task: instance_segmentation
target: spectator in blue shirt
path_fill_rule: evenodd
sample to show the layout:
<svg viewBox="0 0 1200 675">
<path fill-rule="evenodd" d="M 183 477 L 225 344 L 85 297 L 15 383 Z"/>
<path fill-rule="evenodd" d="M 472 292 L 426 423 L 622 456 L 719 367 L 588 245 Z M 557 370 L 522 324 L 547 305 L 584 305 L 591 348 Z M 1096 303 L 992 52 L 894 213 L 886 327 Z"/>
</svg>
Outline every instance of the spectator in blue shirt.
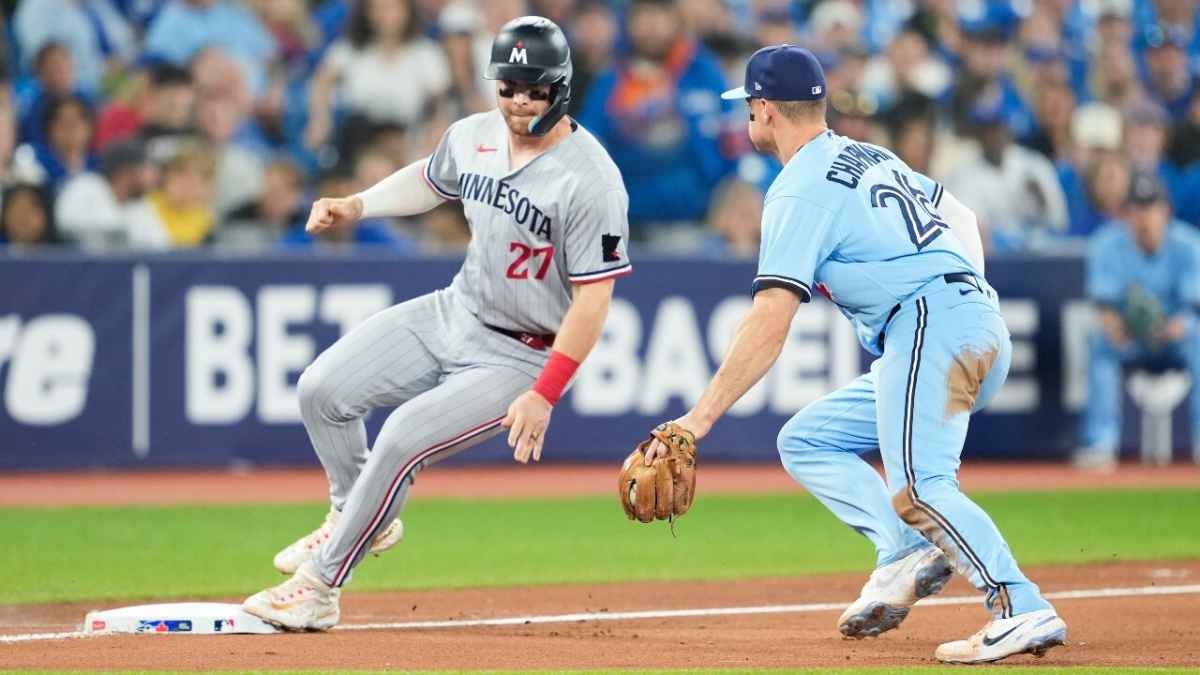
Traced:
<svg viewBox="0 0 1200 675">
<path fill-rule="evenodd" d="M 70 52 L 61 43 L 48 42 L 40 48 L 34 62 L 35 79 L 25 79 L 16 83 L 16 101 L 19 118 L 19 130 L 21 141 L 34 142 L 44 141 L 41 128 L 48 103 L 57 98 L 75 96 L 91 105 L 91 99 L 77 84 L 75 64 Z"/>
<path fill-rule="evenodd" d="M 1176 205 L 1177 215 L 1186 219 L 1196 216 L 1193 205 L 1198 201 L 1190 191 L 1192 180 L 1188 174 L 1169 160 L 1166 154 L 1170 120 L 1166 111 L 1160 106 L 1150 101 L 1139 101 L 1125 110 L 1125 127 L 1123 133 L 1123 149 L 1136 170 L 1156 173 L 1165 186 L 1172 204 Z"/>
<path fill-rule="evenodd" d="M 1189 370 L 1194 383 L 1200 383 L 1200 337 L 1194 312 L 1200 304 L 1200 238 L 1192 227 L 1172 219 L 1170 204 L 1162 182 L 1152 173 L 1139 173 L 1133 178 L 1125 210 L 1125 222 L 1115 222 L 1096 234 L 1090 244 L 1087 267 L 1087 295 L 1097 306 L 1100 327 L 1089 338 L 1088 399 L 1084 414 L 1083 447 L 1075 457 L 1077 465 L 1090 468 L 1112 466 L 1119 452 L 1122 366 L 1158 371 L 1177 368 Z M 1190 404 L 1193 430 L 1200 430 L 1200 391 L 1194 386 Z"/>
<path fill-rule="evenodd" d="M 151 22 L 145 38 L 145 57 L 151 60 L 164 60 L 183 67 L 202 49 L 216 45 L 236 60 L 246 74 L 246 80 L 255 94 L 260 95 L 265 91 L 267 83 L 267 66 L 277 53 L 276 42 L 253 13 L 227 0 L 171 0 Z"/>
<path fill-rule="evenodd" d="M 1195 0 L 1137 0 L 1135 16 L 1138 26 L 1143 29 L 1161 27 L 1182 36 L 1186 51 L 1194 63 L 1200 56 L 1200 17 Z"/>
<path fill-rule="evenodd" d="M 709 234 L 702 242 L 697 252 L 702 256 L 723 259 L 754 259 L 758 256 L 761 240 L 761 221 L 764 193 L 758 186 L 732 175 L 721 182 L 714 193 L 708 217 Z"/>
<path fill-rule="evenodd" d="M 46 177 L 46 186 L 55 194 L 63 181 L 74 175 L 97 169 L 97 162 L 91 148 L 94 131 L 94 121 L 92 112 L 83 99 L 69 96 L 55 99 L 47 104 L 44 116 L 43 131 L 44 141 L 33 143 L 37 159 Z"/>
<path fill-rule="evenodd" d="M 1153 97 L 1175 118 L 1181 117 L 1185 114 L 1196 85 L 1189 65 L 1188 48 L 1188 37 L 1179 30 L 1169 27 L 1153 26 L 1144 33 L 1142 42 L 1146 93 Z"/>
<path fill-rule="evenodd" d="M 19 248 L 61 243 L 54 221 L 50 197 L 40 186 L 24 183 L 17 183 L 4 191 L 0 206 L 0 247 Z"/>
<path fill-rule="evenodd" d="M 118 68 L 133 60 L 136 47 L 132 30 L 123 16 L 109 0 L 21 0 L 14 16 L 14 28 L 24 68 L 31 68 L 42 47 L 53 42 L 62 44 L 70 53 L 75 64 L 79 87 L 91 96 L 99 95 L 105 73 L 112 68 Z"/>
<path fill-rule="evenodd" d="M 634 0 L 625 17 L 626 46 L 619 49 L 616 66 L 596 76 L 579 121 L 605 145 L 623 175 L 630 200 L 629 217 L 636 237 L 646 238 L 648 223 L 698 223 L 703 220 L 713 187 L 731 170 L 731 162 L 721 154 L 717 141 L 728 108 L 718 96 L 726 85 L 717 60 L 685 32 L 674 0 Z"/>
<path fill-rule="evenodd" d="M 969 117 L 972 107 L 984 92 L 998 102 L 1005 125 L 1018 141 L 1026 141 L 1034 134 L 1036 127 L 1033 111 L 1022 97 L 1013 79 L 1009 65 L 1012 59 L 1012 46 L 1015 22 L 1005 17 L 987 15 L 981 18 L 961 21 L 961 28 L 963 32 L 962 61 L 958 82 L 951 95 L 955 118 L 960 130 L 970 129 Z"/>
<path fill-rule="evenodd" d="M 1069 153 L 1055 166 L 1067 201 L 1068 215 L 1068 234 L 1072 236 L 1088 236 L 1119 214 L 1127 194 L 1130 171 L 1129 163 L 1122 151 L 1123 120 L 1120 112 L 1103 103 L 1091 102 L 1078 107 L 1073 113 L 1070 126 Z"/>
<path fill-rule="evenodd" d="M 353 227 L 327 231 L 315 236 L 305 231 L 305 219 L 301 218 L 279 239 L 279 246 L 289 250 L 332 251 L 364 246 L 380 247 L 404 254 L 416 254 L 420 252 L 419 244 L 413 239 L 399 233 L 390 226 L 389 220 L 380 218 L 370 218 L 357 221 Z M 353 175 L 341 169 L 334 169 L 321 178 L 317 192 L 317 196 L 331 196 L 349 194 L 355 191 L 355 180 Z M 306 209 L 302 209 L 302 216 L 307 216 Z"/>
</svg>

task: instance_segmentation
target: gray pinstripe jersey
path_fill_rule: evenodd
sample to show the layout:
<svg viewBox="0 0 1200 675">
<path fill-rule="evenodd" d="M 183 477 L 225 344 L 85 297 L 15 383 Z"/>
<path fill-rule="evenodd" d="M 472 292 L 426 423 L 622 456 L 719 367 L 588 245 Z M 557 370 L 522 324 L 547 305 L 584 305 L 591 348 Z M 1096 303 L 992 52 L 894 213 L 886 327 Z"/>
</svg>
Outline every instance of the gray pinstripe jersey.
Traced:
<svg viewBox="0 0 1200 675">
<path fill-rule="evenodd" d="M 556 333 L 571 301 L 571 285 L 621 276 L 633 271 L 627 253 L 628 229 L 628 198 L 618 170 L 599 142 L 580 125 L 563 140 L 516 171 L 510 170 L 508 131 L 499 109 L 466 117 L 449 128 L 425 167 L 425 177 L 440 196 L 461 200 L 472 234 L 465 262 L 450 286 L 483 323 L 511 330 L 538 333 Z"/>
</svg>

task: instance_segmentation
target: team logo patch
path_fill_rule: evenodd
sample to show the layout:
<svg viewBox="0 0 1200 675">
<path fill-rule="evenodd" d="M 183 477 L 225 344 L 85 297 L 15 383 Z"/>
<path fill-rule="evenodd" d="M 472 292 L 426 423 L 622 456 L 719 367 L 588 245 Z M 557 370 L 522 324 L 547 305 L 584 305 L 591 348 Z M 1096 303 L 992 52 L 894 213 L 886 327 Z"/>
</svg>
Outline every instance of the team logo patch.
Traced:
<svg viewBox="0 0 1200 675">
<path fill-rule="evenodd" d="M 811 94 L 815 96 L 822 94 L 823 88 L 821 85 L 816 85 L 811 87 Z"/>
<path fill-rule="evenodd" d="M 136 628 L 137 633 L 151 632 L 156 633 L 181 632 L 192 632 L 192 625 L 191 621 L 183 620 L 140 620 Z"/>
<path fill-rule="evenodd" d="M 621 237 L 618 235 L 611 235 L 605 234 L 601 236 L 601 243 L 603 254 L 603 262 L 612 262 L 619 261 L 621 258 L 618 248 Z"/>
</svg>

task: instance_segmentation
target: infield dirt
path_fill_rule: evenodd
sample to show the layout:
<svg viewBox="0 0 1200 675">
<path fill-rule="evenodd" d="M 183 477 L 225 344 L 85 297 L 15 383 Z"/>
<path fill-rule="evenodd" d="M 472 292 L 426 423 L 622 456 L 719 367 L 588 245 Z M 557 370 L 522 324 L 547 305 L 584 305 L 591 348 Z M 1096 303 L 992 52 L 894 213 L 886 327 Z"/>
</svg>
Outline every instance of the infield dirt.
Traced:
<svg viewBox="0 0 1200 675">
<path fill-rule="evenodd" d="M 937 643 L 970 635 L 987 620 L 981 605 L 918 607 L 901 628 L 875 640 L 842 640 L 835 627 L 838 610 L 789 614 L 583 622 L 496 627 L 344 631 L 268 636 L 113 636 L 0 645 L 0 662 L 9 668 L 126 670 L 295 669 L 478 669 L 692 668 L 856 666 L 913 666 L 930 664 Z M 836 602 L 850 602 L 864 578 L 841 575 L 731 582 L 643 583 L 387 593 L 346 593 L 342 602 L 344 624 L 484 618 L 547 614 Z M 1193 594 L 1149 597 L 1061 600 L 1054 603 L 1070 626 L 1069 646 L 1053 650 L 1041 661 L 1023 655 L 1007 662 L 1066 666 L 1200 666 L 1200 597 Z M 1194 584 L 1200 579 L 1200 562 L 1051 567 L 1029 570 L 1045 591 Z M 73 630 L 94 603 L 0 608 L 0 634 Z M 974 592 L 958 579 L 943 592 L 945 596 Z"/>
<path fill-rule="evenodd" d="M 929 665 L 937 643 L 973 634 L 987 619 L 981 604 L 918 607 L 901 628 L 873 641 L 842 640 L 835 627 L 838 610 L 785 614 L 556 623 L 498 627 L 363 630 L 269 636 L 113 636 L 0 644 L 0 662 L 5 668 L 130 670 L 455 669 L 720 668 Z M 437 621 L 553 614 L 851 602 L 865 578 L 864 574 L 703 582 L 655 582 L 344 594 L 342 624 Z M 1060 600 L 1054 603 L 1070 626 L 1069 645 L 1052 651 L 1038 663 L 1057 666 L 1200 666 L 1200 595 L 1193 594 Z M 251 473 L 234 479 L 222 473 L 176 474 L 87 474 L 59 479 L 75 482 L 80 490 L 55 489 L 58 503 L 130 503 L 103 495 L 156 495 L 155 490 L 129 490 L 128 485 L 171 487 L 153 502 L 197 501 L 179 495 L 207 495 L 210 501 L 272 501 L 282 484 L 263 484 L 271 476 L 311 502 L 324 496 L 320 474 L 305 472 Z M 563 466 L 532 470 L 447 469 L 423 475 L 413 495 L 530 496 L 561 494 L 545 486 L 568 478 L 574 494 L 608 491 L 612 470 L 563 473 Z M 1107 479 L 1050 466 L 1002 465 L 993 467 L 967 466 L 963 475 L 966 489 L 1057 489 L 1110 484 L 1114 487 L 1200 486 L 1200 470 L 1180 466 L 1164 471 L 1132 469 Z M 1200 584 L 1200 560 L 1045 567 L 1026 570 L 1047 591 Z M 76 630 L 87 610 L 111 606 L 103 601 L 73 604 L 0 606 L 0 636 Z M 779 467 L 738 467 L 701 475 L 710 491 L 762 491 L 793 488 Z M 0 477 L 0 495 L 13 500 L 12 485 L 35 491 L 41 477 L 29 475 Z M 964 581 L 955 579 L 942 596 L 975 594 Z M 1005 663 L 1034 664 L 1034 658 L 1022 655 Z M 219 494 L 211 487 L 220 484 L 237 488 Z M 687 565 L 687 560 L 669 560 L 662 564 Z"/>
</svg>

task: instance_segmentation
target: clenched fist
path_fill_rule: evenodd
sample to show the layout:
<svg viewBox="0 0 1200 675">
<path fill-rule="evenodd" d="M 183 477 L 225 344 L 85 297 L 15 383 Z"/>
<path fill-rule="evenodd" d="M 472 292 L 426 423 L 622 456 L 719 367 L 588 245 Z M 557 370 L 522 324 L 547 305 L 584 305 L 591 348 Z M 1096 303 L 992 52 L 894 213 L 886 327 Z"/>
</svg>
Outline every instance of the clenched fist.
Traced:
<svg viewBox="0 0 1200 675">
<path fill-rule="evenodd" d="M 306 226 L 306 232 L 310 234 L 318 234 L 334 228 L 340 228 L 353 223 L 361 217 L 363 209 L 362 200 L 356 196 L 342 198 L 323 198 L 316 201 L 313 205 Z"/>
</svg>

